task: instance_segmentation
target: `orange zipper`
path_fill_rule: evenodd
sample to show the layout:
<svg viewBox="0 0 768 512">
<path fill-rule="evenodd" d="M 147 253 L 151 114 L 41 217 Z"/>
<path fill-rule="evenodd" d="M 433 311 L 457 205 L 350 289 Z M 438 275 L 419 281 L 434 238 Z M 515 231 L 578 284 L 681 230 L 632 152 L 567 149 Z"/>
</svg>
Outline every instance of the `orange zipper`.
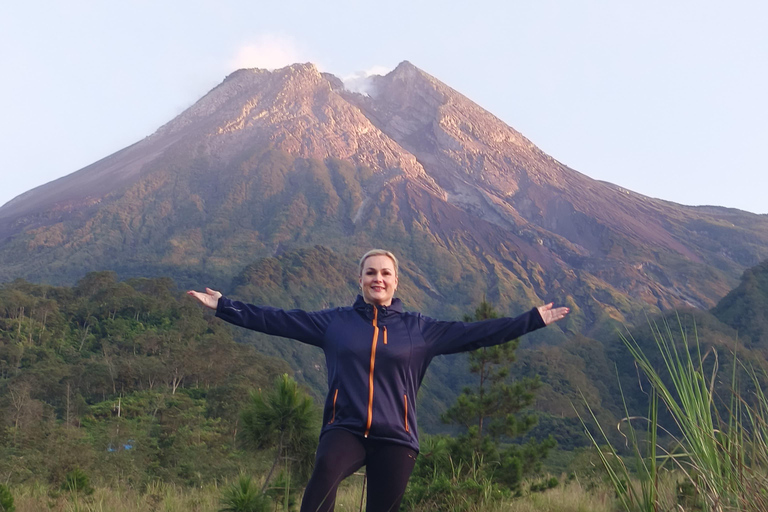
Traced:
<svg viewBox="0 0 768 512">
<path fill-rule="evenodd" d="M 333 402 L 333 408 L 332 417 L 330 421 L 327 423 L 332 424 L 335 420 L 335 410 L 339 389 L 337 388 L 334 395 Z"/>
<path fill-rule="evenodd" d="M 367 438 L 369 434 L 372 421 L 373 393 L 375 357 L 379 328 L 377 322 L 377 308 L 374 304 L 374 316 L 373 323 L 374 331 L 371 352 L 369 376 L 369 393 L 368 414 L 366 427 L 364 435 Z"/>
<path fill-rule="evenodd" d="M 409 433 L 408 420 L 408 414 L 407 395 L 405 394 L 403 395 L 404 399 L 404 411 L 405 411 L 404 416 L 405 422 L 404 420 L 405 427 L 405 431 Z"/>
<path fill-rule="evenodd" d="M 386 346 L 387 342 L 387 329 L 385 325 L 383 328 L 383 342 Z"/>
</svg>

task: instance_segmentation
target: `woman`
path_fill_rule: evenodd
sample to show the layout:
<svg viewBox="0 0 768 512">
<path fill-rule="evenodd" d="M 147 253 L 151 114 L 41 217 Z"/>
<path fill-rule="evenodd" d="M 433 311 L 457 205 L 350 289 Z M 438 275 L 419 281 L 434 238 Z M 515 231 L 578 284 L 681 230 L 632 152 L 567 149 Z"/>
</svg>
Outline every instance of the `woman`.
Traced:
<svg viewBox="0 0 768 512">
<path fill-rule="evenodd" d="M 208 288 L 205 293 L 192 291 L 188 293 L 216 312 L 216 316 L 237 325 L 269 334 L 291 338 L 322 348 L 326 356 L 329 390 L 325 403 L 322 426 L 314 471 L 306 489 L 301 512 L 333 511 L 337 486 L 345 478 L 365 464 L 368 477 L 367 512 L 398 510 L 419 449 L 415 406 L 417 392 L 430 362 L 436 355 L 457 353 L 502 343 L 561 319 L 569 312 L 568 307 L 553 308 L 551 303 L 534 309 L 516 318 L 503 318 L 470 323 L 437 321 L 417 313 L 405 312 L 399 299 L 393 297 L 398 285 L 398 262 L 392 252 L 376 249 L 365 254 L 360 261 L 359 285 L 362 291 L 352 306 L 313 312 L 294 310 L 288 311 L 233 301 Z"/>
</svg>

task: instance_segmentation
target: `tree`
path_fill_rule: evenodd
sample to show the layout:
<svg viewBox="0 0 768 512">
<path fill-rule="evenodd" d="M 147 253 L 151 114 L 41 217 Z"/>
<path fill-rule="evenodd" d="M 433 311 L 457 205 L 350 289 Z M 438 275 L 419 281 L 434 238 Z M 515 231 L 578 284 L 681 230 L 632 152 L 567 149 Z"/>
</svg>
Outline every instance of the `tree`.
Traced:
<svg viewBox="0 0 768 512">
<path fill-rule="evenodd" d="M 500 447 L 502 440 L 510 441 L 525 434 L 536 424 L 536 416 L 525 411 L 532 403 L 540 383 L 538 378 L 526 378 L 509 383 L 509 367 L 516 360 L 515 354 L 518 344 L 518 339 L 503 344 L 479 349 L 469 354 L 470 371 L 477 376 L 477 387 L 464 389 L 455 402 L 442 416 L 443 422 L 461 425 L 466 429 L 456 444 L 456 454 L 464 463 L 479 459 L 486 462 L 485 466 L 495 465 L 494 478 L 512 489 L 518 488 L 524 474 L 536 472 L 548 451 L 556 445 L 553 438 L 540 442 L 530 441 L 524 445 L 510 444 L 505 448 Z M 498 314 L 488 302 L 483 300 L 472 316 L 466 315 L 464 321 L 478 321 L 497 318 Z"/>
<path fill-rule="evenodd" d="M 313 461 L 313 455 L 316 449 L 316 436 L 314 430 L 316 412 L 311 398 L 299 388 L 297 382 L 286 373 L 276 379 L 274 389 L 265 393 L 261 391 L 251 393 L 251 402 L 241 415 L 243 425 L 241 435 L 245 445 L 257 449 L 275 448 L 274 462 L 265 480 L 262 491 L 266 490 L 274 471 L 282 458 L 285 462 L 285 468 L 287 472 L 292 468 L 303 478 L 309 475 Z"/>
<path fill-rule="evenodd" d="M 533 402 L 534 393 L 540 386 L 539 380 L 527 378 L 508 384 L 509 366 L 516 361 L 515 353 L 519 340 L 513 340 L 506 343 L 490 347 L 485 347 L 469 353 L 470 372 L 478 376 L 478 384 L 476 388 L 465 388 L 457 399 L 456 403 L 447 410 L 442 417 L 444 422 L 462 425 L 474 436 L 480 438 L 489 435 L 496 441 L 503 436 L 510 438 L 518 437 L 528 431 L 536 423 L 535 416 L 528 414 L 519 414 Z M 483 300 L 472 316 L 465 315 L 464 321 L 477 321 L 498 318 L 498 314 L 488 302 Z"/>
</svg>

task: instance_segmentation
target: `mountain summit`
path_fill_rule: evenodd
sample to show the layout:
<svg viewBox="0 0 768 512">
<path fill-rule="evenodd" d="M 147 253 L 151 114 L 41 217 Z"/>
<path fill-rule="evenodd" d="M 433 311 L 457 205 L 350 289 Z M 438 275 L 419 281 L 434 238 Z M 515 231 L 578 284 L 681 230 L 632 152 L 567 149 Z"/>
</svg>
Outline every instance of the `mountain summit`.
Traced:
<svg viewBox="0 0 768 512">
<path fill-rule="evenodd" d="M 596 181 L 556 161 L 511 127 L 437 79 L 406 61 L 386 75 L 372 77 L 367 95 L 348 91 L 341 80 L 306 63 L 271 71 L 244 68 L 233 73 L 191 107 L 145 139 L 75 173 L 23 194 L 0 208 L 0 281 L 19 277 L 56 282 L 71 282 L 90 270 L 113 269 L 124 275 L 172 275 L 186 284 L 206 279 L 229 280 L 253 260 L 320 244 L 349 259 L 373 246 L 392 248 L 404 258 L 404 275 L 412 302 L 428 309 L 461 308 L 485 295 L 505 307 L 552 299 L 574 307 L 573 322 L 586 328 L 605 318 L 626 321 L 644 310 L 680 306 L 710 307 L 734 286 L 743 270 L 768 257 L 768 217 L 717 207 L 688 207 L 643 196 L 609 183 Z"/>
</svg>

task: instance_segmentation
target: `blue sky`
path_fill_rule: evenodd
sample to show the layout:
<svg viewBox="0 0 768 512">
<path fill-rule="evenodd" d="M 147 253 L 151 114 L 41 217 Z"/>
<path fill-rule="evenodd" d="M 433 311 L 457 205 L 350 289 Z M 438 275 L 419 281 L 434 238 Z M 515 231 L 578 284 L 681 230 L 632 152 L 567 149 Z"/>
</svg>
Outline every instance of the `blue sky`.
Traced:
<svg viewBox="0 0 768 512">
<path fill-rule="evenodd" d="M 583 173 L 647 195 L 686 204 L 715 204 L 768 214 L 768 168 L 764 154 L 768 133 L 768 3 L 756 0 L 715 1 L 515 1 L 353 1 L 125 0 L 121 2 L 83 0 L 53 1 L 28 0 L 4 7 L 0 23 L 0 113 L 0 205 L 29 189 L 75 171 L 145 137 L 186 108 L 239 67 L 279 67 L 294 62 L 311 62 L 341 78 L 369 70 L 387 71 L 406 59 L 470 98 L 524 134 L 552 157 Z"/>
</svg>

